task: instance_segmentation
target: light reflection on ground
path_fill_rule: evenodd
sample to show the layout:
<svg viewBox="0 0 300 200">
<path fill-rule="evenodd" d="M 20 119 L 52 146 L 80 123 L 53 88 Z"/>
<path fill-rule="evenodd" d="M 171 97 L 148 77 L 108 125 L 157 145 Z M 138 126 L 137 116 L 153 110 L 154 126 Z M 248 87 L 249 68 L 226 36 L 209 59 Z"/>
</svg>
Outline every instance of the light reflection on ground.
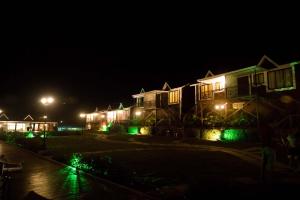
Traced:
<svg viewBox="0 0 300 200">
<path fill-rule="evenodd" d="M 91 190 L 90 189 L 89 184 L 85 177 L 80 174 L 80 171 L 76 170 L 75 168 L 71 167 L 67 166 L 69 167 L 64 167 L 63 169 L 59 170 L 59 175 L 64 176 L 64 181 L 62 186 L 63 190 L 64 190 L 68 191 L 69 195 L 71 198 L 69 199 L 76 199 L 80 198 L 81 195 Z"/>
</svg>

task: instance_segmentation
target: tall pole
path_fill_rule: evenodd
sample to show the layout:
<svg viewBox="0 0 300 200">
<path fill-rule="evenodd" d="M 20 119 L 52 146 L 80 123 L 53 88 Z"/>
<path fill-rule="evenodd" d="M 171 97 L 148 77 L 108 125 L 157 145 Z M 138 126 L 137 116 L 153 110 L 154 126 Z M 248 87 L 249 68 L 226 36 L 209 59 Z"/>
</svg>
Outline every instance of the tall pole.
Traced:
<svg viewBox="0 0 300 200">
<path fill-rule="evenodd" d="M 254 79 L 255 83 L 256 95 L 255 93 L 256 103 L 256 113 L 257 125 L 256 123 L 257 127 L 257 131 L 258 130 L 260 126 L 259 117 L 259 99 L 258 88 L 257 77 L 256 66 L 255 69 L 255 75 Z"/>
<path fill-rule="evenodd" d="M 43 141 L 43 147 L 46 151 L 46 126 L 47 122 L 46 124 L 47 116 L 47 105 L 45 105 L 45 109 L 44 113 L 45 111 L 44 120 L 44 131 L 43 136 L 44 134 Z"/>
<path fill-rule="evenodd" d="M 41 98 L 40 102 L 42 103 L 45 108 L 44 113 L 45 111 L 44 122 L 44 132 L 43 136 L 44 134 L 43 143 L 43 148 L 46 149 L 46 126 L 47 122 L 46 124 L 47 114 L 47 106 L 53 103 L 54 102 L 54 98 L 49 96 L 50 97 L 45 97 Z"/>
</svg>

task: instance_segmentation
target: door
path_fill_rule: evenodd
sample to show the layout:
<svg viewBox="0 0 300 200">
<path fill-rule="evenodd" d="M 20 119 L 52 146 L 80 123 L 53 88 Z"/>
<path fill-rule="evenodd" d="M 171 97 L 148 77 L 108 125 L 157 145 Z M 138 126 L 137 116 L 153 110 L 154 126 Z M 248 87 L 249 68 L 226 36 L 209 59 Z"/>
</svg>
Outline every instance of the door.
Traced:
<svg viewBox="0 0 300 200">
<path fill-rule="evenodd" d="M 241 96 L 249 96 L 250 93 L 249 88 L 249 76 L 243 76 L 245 77 L 240 77 L 237 79 L 238 87 L 238 94 L 239 98 Z"/>
</svg>

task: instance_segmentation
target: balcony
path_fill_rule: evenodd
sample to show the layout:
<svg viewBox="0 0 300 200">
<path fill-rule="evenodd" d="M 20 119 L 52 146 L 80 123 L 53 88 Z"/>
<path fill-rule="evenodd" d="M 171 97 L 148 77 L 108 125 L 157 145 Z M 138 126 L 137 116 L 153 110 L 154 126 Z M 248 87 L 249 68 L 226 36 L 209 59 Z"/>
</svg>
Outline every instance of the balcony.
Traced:
<svg viewBox="0 0 300 200">
<path fill-rule="evenodd" d="M 242 97 L 250 97 L 252 88 L 251 89 L 247 88 L 240 88 L 236 86 L 234 87 L 228 87 L 224 89 L 220 90 L 216 90 L 210 91 L 203 93 L 201 93 L 200 98 L 200 100 L 213 100 L 230 99 Z"/>
<path fill-rule="evenodd" d="M 164 107 L 162 106 L 160 101 L 156 102 L 157 101 L 145 101 L 141 103 L 136 103 L 135 106 L 138 107 L 144 107 L 146 109 L 151 109 L 160 108 Z"/>
</svg>

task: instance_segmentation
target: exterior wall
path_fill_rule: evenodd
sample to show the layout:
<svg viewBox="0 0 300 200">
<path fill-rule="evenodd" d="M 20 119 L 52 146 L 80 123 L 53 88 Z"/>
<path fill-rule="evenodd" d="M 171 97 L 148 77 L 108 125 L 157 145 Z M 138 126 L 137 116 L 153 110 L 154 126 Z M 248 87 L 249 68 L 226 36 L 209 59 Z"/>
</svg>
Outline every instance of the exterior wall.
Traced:
<svg viewBox="0 0 300 200">
<path fill-rule="evenodd" d="M 144 105 L 145 109 L 152 109 L 156 108 L 156 94 L 151 92 L 147 92 L 149 93 L 145 93 L 144 96 Z"/>
</svg>

